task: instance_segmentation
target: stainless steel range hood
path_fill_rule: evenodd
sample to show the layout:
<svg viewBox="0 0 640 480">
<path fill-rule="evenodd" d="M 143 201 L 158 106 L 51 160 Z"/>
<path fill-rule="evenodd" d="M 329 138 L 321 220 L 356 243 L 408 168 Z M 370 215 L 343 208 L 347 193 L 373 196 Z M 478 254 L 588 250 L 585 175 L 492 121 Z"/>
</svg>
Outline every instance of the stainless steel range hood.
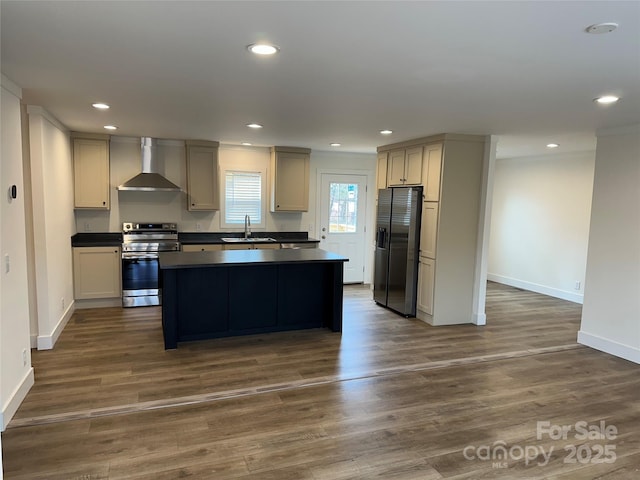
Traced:
<svg viewBox="0 0 640 480">
<path fill-rule="evenodd" d="M 170 181 L 158 172 L 157 160 L 155 156 L 155 140 L 149 137 L 141 137 L 142 172 L 127 181 L 117 188 L 121 191 L 151 191 L 178 192 L 182 189 Z"/>
</svg>

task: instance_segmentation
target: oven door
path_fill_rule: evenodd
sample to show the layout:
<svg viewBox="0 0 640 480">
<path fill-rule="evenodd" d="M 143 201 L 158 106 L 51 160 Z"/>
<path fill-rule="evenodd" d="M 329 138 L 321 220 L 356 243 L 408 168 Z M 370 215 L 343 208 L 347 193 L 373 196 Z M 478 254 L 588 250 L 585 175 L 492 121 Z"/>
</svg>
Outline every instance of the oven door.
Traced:
<svg viewBox="0 0 640 480">
<path fill-rule="evenodd" d="M 123 307 L 131 307 L 161 305 L 158 277 L 159 273 L 158 252 L 123 252 L 122 257 L 122 277 L 123 299 Z"/>
</svg>

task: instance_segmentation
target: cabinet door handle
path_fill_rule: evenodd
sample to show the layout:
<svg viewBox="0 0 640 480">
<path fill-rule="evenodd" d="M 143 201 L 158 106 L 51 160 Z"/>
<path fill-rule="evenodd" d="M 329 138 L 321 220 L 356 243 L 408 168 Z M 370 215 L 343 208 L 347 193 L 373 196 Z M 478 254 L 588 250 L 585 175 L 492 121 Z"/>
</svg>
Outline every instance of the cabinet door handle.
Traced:
<svg viewBox="0 0 640 480">
<path fill-rule="evenodd" d="M 106 201 L 104 201 L 102 203 L 104 207 L 106 205 Z"/>
</svg>

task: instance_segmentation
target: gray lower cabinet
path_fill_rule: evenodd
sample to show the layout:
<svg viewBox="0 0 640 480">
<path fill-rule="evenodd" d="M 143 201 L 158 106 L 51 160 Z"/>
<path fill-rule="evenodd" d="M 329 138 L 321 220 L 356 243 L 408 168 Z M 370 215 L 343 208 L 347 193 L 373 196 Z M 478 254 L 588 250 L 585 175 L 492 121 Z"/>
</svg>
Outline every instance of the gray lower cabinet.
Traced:
<svg viewBox="0 0 640 480">
<path fill-rule="evenodd" d="M 112 298 L 121 297 L 121 247 L 73 247 L 74 298 L 78 300 Z"/>
</svg>

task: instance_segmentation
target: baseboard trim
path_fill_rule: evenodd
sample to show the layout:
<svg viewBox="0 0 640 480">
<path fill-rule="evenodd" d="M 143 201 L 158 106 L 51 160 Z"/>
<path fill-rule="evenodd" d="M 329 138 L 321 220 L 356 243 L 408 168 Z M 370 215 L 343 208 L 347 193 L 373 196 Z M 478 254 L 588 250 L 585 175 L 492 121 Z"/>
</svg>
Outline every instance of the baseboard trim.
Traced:
<svg viewBox="0 0 640 480">
<path fill-rule="evenodd" d="M 116 298 L 96 299 L 91 299 L 75 300 L 75 308 L 78 310 L 82 309 L 99 308 L 122 307 L 122 300 L 121 296 Z"/>
<path fill-rule="evenodd" d="M 487 278 L 488 280 L 526 290 L 565 300 L 580 304 L 583 304 L 583 294 L 580 294 L 562 290 L 522 280 L 490 273 L 488 273 Z"/>
<path fill-rule="evenodd" d="M 585 332 L 581 330 L 578 332 L 577 341 L 578 343 L 592 348 L 638 364 L 640 364 L 640 348 L 627 345 L 596 335 Z"/>
<path fill-rule="evenodd" d="M 20 383 L 16 388 L 0 412 L 0 421 L 1 431 L 4 431 L 16 412 L 18 408 L 35 382 L 33 367 L 30 367 Z"/>
<path fill-rule="evenodd" d="M 440 326 L 463 325 L 486 325 L 486 314 L 473 314 L 471 318 L 467 321 L 458 321 L 456 320 L 450 323 L 446 322 L 443 322 L 441 316 L 438 321 L 441 323 L 436 323 L 433 316 L 421 310 L 416 310 L 416 318 L 432 326 L 436 327 Z"/>
<path fill-rule="evenodd" d="M 47 350 L 52 349 L 67 323 L 75 311 L 75 301 L 72 301 L 69 305 L 60 319 L 57 324 L 53 331 L 50 335 L 37 335 L 37 350 Z"/>
<path fill-rule="evenodd" d="M 428 324 L 433 326 L 433 316 L 427 313 L 420 310 L 416 310 L 416 318 Z"/>
<path fill-rule="evenodd" d="M 37 347 L 37 335 L 35 334 L 31 334 L 30 337 L 30 348 L 32 349 L 36 349 Z"/>
<path fill-rule="evenodd" d="M 486 325 L 486 314 L 484 313 L 478 314 L 480 313 L 474 313 L 473 318 L 473 323 L 476 325 Z"/>
</svg>

